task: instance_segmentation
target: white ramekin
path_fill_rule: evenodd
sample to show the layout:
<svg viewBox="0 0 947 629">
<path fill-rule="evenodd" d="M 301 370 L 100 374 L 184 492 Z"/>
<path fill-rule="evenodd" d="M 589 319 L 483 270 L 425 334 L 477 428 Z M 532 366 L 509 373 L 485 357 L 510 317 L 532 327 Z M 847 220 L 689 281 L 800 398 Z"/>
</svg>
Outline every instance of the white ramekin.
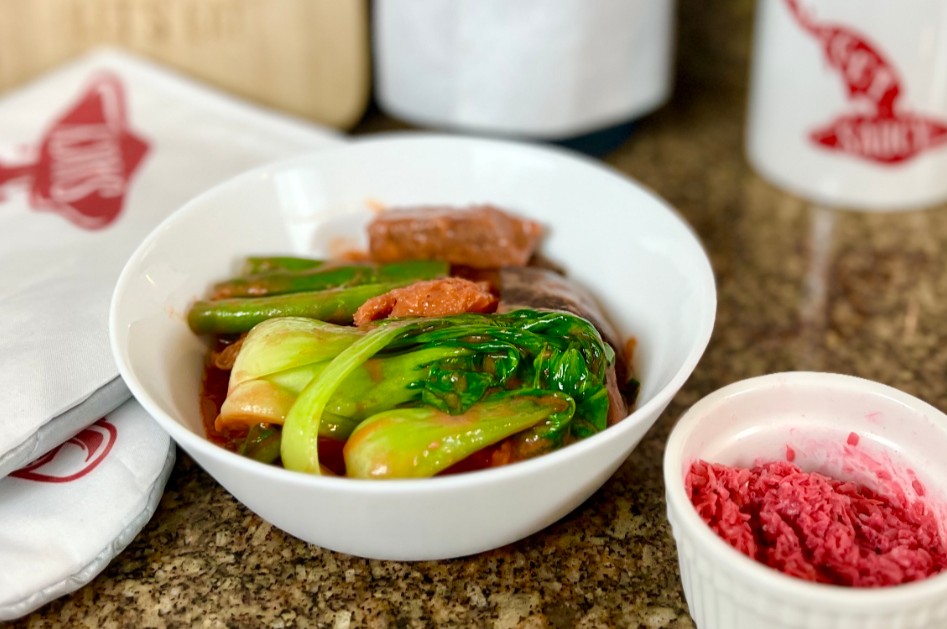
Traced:
<svg viewBox="0 0 947 629">
<path fill-rule="evenodd" d="M 947 533 L 947 416 L 927 403 L 888 386 L 851 376 L 823 373 L 797 372 L 766 375 L 728 385 L 699 401 L 680 420 L 668 440 L 664 462 L 668 514 L 678 551 L 682 583 L 691 614 L 700 629 L 906 629 L 947 627 L 947 573 L 904 585 L 881 588 L 852 588 L 812 583 L 783 574 L 740 553 L 713 532 L 701 519 L 685 491 L 685 475 L 695 460 L 747 467 L 758 461 L 787 460 L 787 447 L 792 449 L 795 463 L 803 469 L 872 486 L 879 472 L 862 463 L 870 460 L 891 474 L 911 497 L 918 496 L 910 481 L 917 480 L 924 486 L 926 502 L 940 522 L 942 537 Z M 859 437 L 855 446 L 849 436 L 853 433 Z"/>
</svg>

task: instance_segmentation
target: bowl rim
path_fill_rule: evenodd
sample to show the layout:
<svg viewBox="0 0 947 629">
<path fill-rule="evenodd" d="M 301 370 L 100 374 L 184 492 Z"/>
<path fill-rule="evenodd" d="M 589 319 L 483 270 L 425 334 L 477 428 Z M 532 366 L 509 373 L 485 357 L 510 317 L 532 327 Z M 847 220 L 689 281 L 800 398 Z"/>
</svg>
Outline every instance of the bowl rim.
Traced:
<svg viewBox="0 0 947 629">
<path fill-rule="evenodd" d="M 756 588 L 793 597 L 793 602 L 829 607 L 836 607 L 841 604 L 860 609 L 875 609 L 921 602 L 935 596 L 942 596 L 947 588 L 947 570 L 919 581 L 885 587 L 853 587 L 811 582 L 785 574 L 741 553 L 713 531 L 698 514 L 686 494 L 682 469 L 684 447 L 688 438 L 704 417 L 727 404 L 736 397 L 770 388 L 777 382 L 783 387 L 805 388 L 815 386 L 859 392 L 888 399 L 933 418 L 943 432 L 947 433 L 947 415 L 921 399 L 888 385 L 853 375 L 831 372 L 805 371 L 786 371 L 755 376 L 728 384 L 703 397 L 686 411 L 672 430 L 666 445 L 663 466 L 668 517 L 716 563 L 727 565 L 745 581 L 756 583 Z M 675 531 L 674 536 L 677 542 L 680 531 Z"/>
<path fill-rule="evenodd" d="M 605 163 L 562 147 L 505 139 L 471 137 L 416 131 L 397 131 L 357 137 L 346 143 L 327 147 L 257 166 L 214 185 L 176 209 L 145 237 L 124 265 L 113 292 L 109 310 L 109 336 L 111 349 L 121 375 L 133 395 L 177 443 L 190 453 L 192 448 L 219 464 L 239 467 L 263 478 L 298 485 L 311 485 L 334 491 L 364 495 L 390 495 L 449 492 L 473 485 L 508 482 L 512 479 L 540 474 L 569 458 L 576 458 L 607 440 L 634 429 L 638 423 L 635 419 L 653 413 L 657 416 L 691 375 L 709 343 L 715 322 L 717 301 L 715 277 L 706 251 L 692 226 L 666 201 L 649 188 Z M 702 255 L 695 257 L 699 264 L 697 283 L 706 286 L 705 309 L 695 328 L 695 342 L 666 384 L 621 421 L 597 434 L 545 455 L 511 465 L 468 473 L 419 479 L 391 479 L 384 482 L 362 482 L 358 479 L 313 475 L 261 463 L 228 451 L 190 430 L 162 410 L 125 360 L 121 343 L 123 332 L 119 321 L 123 296 L 131 283 L 135 281 L 142 259 L 169 228 L 195 213 L 221 192 L 240 182 L 276 171 L 294 168 L 315 160 L 324 160 L 340 152 L 372 150 L 373 145 L 402 144 L 418 145 L 448 145 L 453 150 L 464 151 L 476 146 L 494 150 L 524 152 L 555 159 L 569 168 L 580 167 L 635 189 L 643 195 L 655 209 L 668 215 L 690 247 Z"/>
</svg>

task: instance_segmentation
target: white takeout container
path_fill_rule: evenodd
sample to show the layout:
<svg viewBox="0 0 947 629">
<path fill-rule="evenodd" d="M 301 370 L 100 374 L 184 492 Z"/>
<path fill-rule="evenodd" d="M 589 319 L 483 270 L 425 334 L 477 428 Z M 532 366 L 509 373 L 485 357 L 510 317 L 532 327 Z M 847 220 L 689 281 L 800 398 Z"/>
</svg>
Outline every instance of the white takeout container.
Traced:
<svg viewBox="0 0 947 629">
<path fill-rule="evenodd" d="M 675 35 L 675 0 L 560 0 L 551 3 L 545 0 L 453 0 L 380 0 L 375 3 L 373 22 L 376 98 L 382 110 L 415 124 L 444 129 L 459 129 L 496 135 L 562 140 L 598 131 L 636 119 L 665 104 L 672 91 Z"/>
<path fill-rule="evenodd" d="M 947 530 L 947 416 L 929 404 L 889 386 L 847 375 L 809 372 L 792 372 L 766 375 L 734 383 L 706 396 L 685 413 L 669 437 L 664 462 L 668 514 L 678 551 L 682 582 L 691 615 L 700 629 L 933 629 L 947 626 L 947 573 L 899 586 L 876 588 L 852 588 L 808 582 L 782 573 L 742 554 L 717 535 L 699 516 L 685 491 L 685 476 L 695 460 L 748 468 L 757 462 L 787 461 L 787 445 L 794 453 L 793 463 L 804 470 L 859 483 L 874 490 L 887 472 L 913 501 L 918 495 L 911 481 L 918 480 L 925 489 L 924 500 L 940 523 L 942 537 Z M 854 446 L 848 439 L 853 432 L 858 438 Z"/>
<path fill-rule="evenodd" d="M 557 150 L 508 142 L 406 134 L 361 140 L 248 172 L 194 199 L 157 228 L 131 257 L 115 288 L 109 329 L 116 362 L 132 393 L 192 458 L 239 500 L 270 523 L 314 545 L 365 557 L 410 560 L 456 557 L 498 547 L 536 532 L 574 509 L 602 485 L 618 468 L 689 376 L 708 343 L 715 317 L 716 293 L 710 264 L 695 235 L 673 210 L 653 194 L 600 164 Z M 374 202 L 391 206 L 439 203 L 463 205 L 487 201 L 540 221 L 549 229 L 541 250 L 596 296 L 623 337 L 637 338 L 635 368 L 642 384 L 637 408 L 626 420 L 600 434 L 543 457 L 500 468 L 460 475 L 420 480 L 367 481 L 307 475 L 255 462 L 220 448 L 205 439 L 198 404 L 202 367 L 209 340 L 193 335 L 184 321 L 188 306 L 214 282 L 233 273 L 244 255 L 271 253 L 326 255 L 365 246 L 364 228 Z"/>
</svg>

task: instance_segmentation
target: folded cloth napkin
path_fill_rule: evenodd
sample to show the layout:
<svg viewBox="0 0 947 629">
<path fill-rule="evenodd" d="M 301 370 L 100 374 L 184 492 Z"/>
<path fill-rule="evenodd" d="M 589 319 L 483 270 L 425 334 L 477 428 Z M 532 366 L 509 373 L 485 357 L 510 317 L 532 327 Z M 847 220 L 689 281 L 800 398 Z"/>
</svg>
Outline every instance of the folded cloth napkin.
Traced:
<svg viewBox="0 0 947 629">
<path fill-rule="evenodd" d="M 249 105 L 118 50 L 100 49 L 0 98 L 0 357 L 0 478 L 79 432 L 130 397 L 110 356 L 107 325 L 110 296 L 124 263 L 145 235 L 160 221 L 193 196 L 230 176 L 260 164 L 339 142 L 336 133 Z"/>
<path fill-rule="evenodd" d="M 175 450 L 168 436 L 133 399 L 32 463 L 0 480 L 0 621 L 20 617 L 59 596 L 76 590 L 100 573 L 114 556 L 128 545 L 150 519 L 157 506 L 174 462 Z"/>
</svg>

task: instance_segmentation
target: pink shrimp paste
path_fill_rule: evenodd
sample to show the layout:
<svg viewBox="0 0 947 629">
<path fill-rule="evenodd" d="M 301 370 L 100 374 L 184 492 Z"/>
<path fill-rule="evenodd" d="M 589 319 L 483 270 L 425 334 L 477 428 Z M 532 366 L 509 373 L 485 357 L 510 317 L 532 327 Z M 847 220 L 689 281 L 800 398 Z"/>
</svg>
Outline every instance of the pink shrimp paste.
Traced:
<svg viewBox="0 0 947 629">
<path fill-rule="evenodd" d="M 895 497 L 883 496 L 855 483 L 836 480 L 817 473 L 807 473 L 789 462 L 771 462 L 745 469 L 698 461 L 692 465 L 685 479 L 686 490 L 702 519 L 722 538 L 742 553 L 788 575 L 815 582 L 858 587 L 890 586 L 923 579 L 947 568 L 947 551 L 932 513 L 923 501 L 909 502 L 902 491 L 889 492 Z"/>
</svg>

